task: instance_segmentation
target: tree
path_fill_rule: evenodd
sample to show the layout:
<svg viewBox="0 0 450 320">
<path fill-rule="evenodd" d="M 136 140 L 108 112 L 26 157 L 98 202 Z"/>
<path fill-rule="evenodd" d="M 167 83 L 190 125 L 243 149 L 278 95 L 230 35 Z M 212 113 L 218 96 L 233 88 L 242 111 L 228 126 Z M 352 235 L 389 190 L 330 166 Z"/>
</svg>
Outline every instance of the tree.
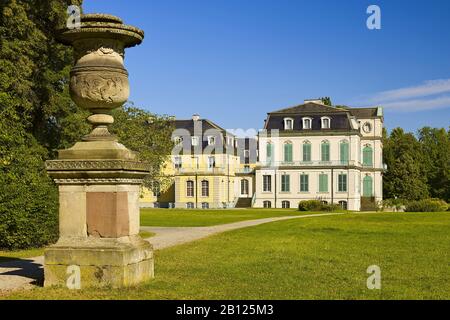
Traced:
<svg viewBox="0 0 450 320">
<path fill-rule="evenodd" d="M 332 102 L 330 97 L 323 97 L 319 99 L 323 102 L 322 103 L 328 106 L 332 106 Z"/>
<path fill-rule="evenodd" d="M 383 184 L 385 198 L 400 198 L 412 200 L 416 200 L 425 198 L 429 196 L 427 181 L 425 174 L 425 168 L 421 146 L 413 134 L 404 132 L 402 128 L 397 128 L 392 131 L 390 136 L 385 136 L 383 144 L 384 148 L 383 153 L 384 161 L 387 165 L 388 169 L 384 175 Z"/>
<path fill-rule="evenodd" d="M 144 183 L 146 187 L 151 188 L 153 181 L 164 182 L 165 177 L 161 176 L 162 170 L 171 153 L 173 146 L 171 135 L 175 128 L 169 116 L 158 116 L 147 111 L 135 107 L 131 104 L 124 107 L 114 110 L 113 114 L 115 121 L 110 129 L 111 133 L 115 134 L 119 137 L 119 141 L 131 150 L 138 152 L 141 160 L 150 163 L 151 167 L 150 175 L 146 178 Z"/>
<path fill-rule="evenodd" d="M 448 132 L 444 129 L 425 127 L 418 131 L 419 142 L 421 143 L 422 153 L 424 157 L 425 173 L 429 187 L 430 195 L 435 198 L 439 198 L 448 201 L 450 200 L 450 131 Z"/>
</svg>

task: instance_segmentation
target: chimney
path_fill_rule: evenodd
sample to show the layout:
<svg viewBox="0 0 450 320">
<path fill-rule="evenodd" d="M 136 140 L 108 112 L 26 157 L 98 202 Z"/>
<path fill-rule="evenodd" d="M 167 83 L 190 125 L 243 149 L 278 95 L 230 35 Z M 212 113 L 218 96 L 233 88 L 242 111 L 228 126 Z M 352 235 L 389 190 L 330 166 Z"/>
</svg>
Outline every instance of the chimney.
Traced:
<svg viewBox="0 0 450 320">
<path fill-rule="evenodd" d="M 200 118 L 201 117 L 197 114 L 195 114 L 192 116 L 192 120 L 194 121 L 198 121 Z"/>
</svg>

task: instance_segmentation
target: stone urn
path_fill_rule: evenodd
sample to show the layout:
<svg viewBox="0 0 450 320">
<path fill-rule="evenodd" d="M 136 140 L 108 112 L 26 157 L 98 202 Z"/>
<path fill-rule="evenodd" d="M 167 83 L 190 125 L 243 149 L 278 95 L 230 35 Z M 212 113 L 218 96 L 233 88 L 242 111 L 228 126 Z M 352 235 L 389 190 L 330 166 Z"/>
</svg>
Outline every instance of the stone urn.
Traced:
<svg viewBox="0 0 450 320">
<path fill-rule="evenodd" d="M 45 276 L 44 286 L 68 286 L 71 282 L 72 288 L 101 287 L 107 286 L 118 287 L 134 285 L 153 277 L 153 246 L 139 237 L 140 225 L 139 206 L 140 186 L 150 170 L 149 165 L 139 161 L 137 153 L 131 151 L 117 141 L 117 137 L 109 133 L 108 126 L 113 123 L 112 110 L 121 106 L 127 101 L 129 94 L 128 74 L 124 66 L 124 49 L 142 43 L 144 33 L 140 29 L 125 25 L 118 17 L 101 14 L 88 14 L 81 16 L 81 28 L 61 30 L 58 40 L 62 43 L 73 47 L 75 63 L 70 74 L 70 93 L 73 100 L 79 107 L 90 111 L 91 115 L 87 119 L 93 126 L 92 132 L 84 137 L 71 148 L 59 151 L 59 159 L 46 162 L 47 171 L 57 184 L 59 189 L 59 241 L 46 249 L 44 266 Z"/>
</svg>

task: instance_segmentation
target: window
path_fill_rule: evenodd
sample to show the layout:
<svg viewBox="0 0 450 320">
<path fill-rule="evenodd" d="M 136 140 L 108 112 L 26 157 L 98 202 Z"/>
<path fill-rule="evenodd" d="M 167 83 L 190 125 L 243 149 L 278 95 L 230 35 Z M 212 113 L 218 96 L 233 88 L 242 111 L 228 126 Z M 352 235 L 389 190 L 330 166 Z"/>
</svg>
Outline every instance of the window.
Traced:
<svg viewBox="0 0 450 320">
<path fill-rule="evenodd" d="M 266 208 L 271 208 L 271 201 L 264 201 L 263 203 L 263 207 Z"/>
<path fill-rule="evenodd" d="M 209 156 L 208 159 L 208 169 L 212 169 L 215 168 L 215 157 L 213 156 Z"/>
<path fill-rule="evenodd" d="M 309 175 L 305 174 L 301 174 L 300 177 L 300 191 L 303 192 L 308 192 L 309 190 Z"/>
<path fill-rule="evenodd" d="M 301 119 L 303 120 L 303 129 L 311 129 L 312 127 L 312 118 L 305 118 Z"/>
<path fill-rule="evenodd" d="M 188 182 L 187 180 L 186 187 L 186 193 L 187 197 L 193 197 L 194 195 L 194 182 L 190 180 Z"/>
<path fill-rule="evenodd" d="M 213 136 L 208 136 L 208 145 L 214 145 L 215 143 L 215 137 Z"/>
<path fill-rule="evenodd" d="M 176 145 L 180 145 L 183 141 L 182 137 L 180 136 L 176 136 L 174 139 L 175 146 Z"/>
<path fill-rule="evenodd" d="M 346 192 L 347 190 L 347 174 L 339 174 L 338 177 L 338 191 L 341 192 Z"/>
<path fill-rule="evenodd" d="M 189 209 L 194 209 L 194 203 L 193 202 L 189 202 L 187 203 L 186 204 L 186 208 Z"/>
<path fill-rule="evenodd" d="M 303 145 L 303 156 L 302 158 L 304 162 L 310 162 L 311 160 L 311 143 L 309 142 L 305 142 Z"/>
<path fill-rule="evenodd" d="M 340 207 L 342 208 L 340 209 L 347 210 L 347 201 L 340 201 L 338 202 Z"/>
<path fill-rule="evenodd" d="M 282 201 L 282 208 L 290 208 L 290 202 L 288 201 Z"/>
<path fill-rule="evenodd" d="M 284 162 L 292 162 L 293 160 L 292 143 L 288 142 L 287 141 L 284 145 Z"/>
<path fill-rule="evenodd" d="M 329 117 L 322 117 L 321 120 L 321 128 L 324 129 L 330 129 L 330 122 L 331 122 Z"/>
<path fill-rule="evenodd" d="M 367 166 L 369 167 L 373 166 L 373 151 L 371 146 L 370 145 L 366 145 L 363 150 L 363 166 Z"/>
<path fill-rule="evenodd" d="M 209 203 L 205 202 L 204 202 L 200 205 L 202 205 L 202 209 L 209 209 Z"/>
<path fill-rule="evenodd" d="M 182 158 L 180 156 L 176 156 L 175 158 L 174 156 L 174 165 L 175 169 L 179 169 L 182 168 Z"/>
<path fill-rule="evenodd" d="M 244 158 L 249 158 L 250 154 L 249 150 L 244 150 Z"/>
<path fill-rule="evenodd" d="M 370 133 L 372 129 L 372 128 L 371 124 L 368 122 L 364 123 L 364 124 L 362 128 L 365 133 Z"/>
<path fill-rule="evenodd" d="M 204 179 L 201 183 L 201 191 L 202 189 L 201 193 L 202 197 L 209 197 L 209 181 L 205 180 Z"/>
<path fill-rule="evenodd" d="M 198 146 L 199 144 L 199 138 L 197 136 L 193 136 L 192 138 L 191 136 L 191 142 L 192 146 Z"/>
<path fill-rule="evenodd" d="M 159 197 L 161 193 L 160 190 L 160 183 L 157 181 L 153 181 L 152 184 L 152 188 L 153 196 L 155 197 Z"/>
<path fill-rule="evenodd" d="M 271 192 L 271 175 L 263 175 L 263 192 Z"/>
<path fill-rule="evenodd" d="M 284 192 L 290 192 L 290 175 L 283 174 L 282 176 L 281 174 L 281 191 Z"/>
<path fill-rule="evenodd" d="M 273 161 L 273 147 L 272 143 L 268 142 L 270 143 L 267 143 L 266 148 L 266 153 L 267 161 L 270 165 Z"/>
<path fill-rule="evenodd" d="M 330 161 L 330 145 L 328 141 L 323 141 L 321 145 L 321 160 L 324 161 Z"/>
<path fill-rule="evenodd" d="M 284 129 L 287 130 L 293 130 L 294 120 L 291 118 L 285 118 L 284 121 Z"/>
<path fill-rule="evenodd" d="M 349 157 L 349 144 L 346 140 L 342 140 L 340 144 L 340 158 L 341 164 L 348 165 Z"/>
<path fill-rule="evenodd" d="M 319 174 L 319 192 L 328 192 L 328 176 L 329 175 L 321 173 L 323 174 Z"/>
<path fill-rule="evenodd" d="M 372 197 L 373 195 L 373 180 L 371 176 L 365 176 L 363 180 L 363 197 Z"/>
<path fill-rule="evenodd" d="M 243 179 L 242 181 L 241 179 L 241 194 L 244 195 L 248 195 L 249 193 L 249 181 L 247 179 Z"/>
<path fill-rule="evenodd" d="M 231 146 L 233 145 L 234 141 L 233 137 L 227 137 L 227 144 Z"/>
</svg>

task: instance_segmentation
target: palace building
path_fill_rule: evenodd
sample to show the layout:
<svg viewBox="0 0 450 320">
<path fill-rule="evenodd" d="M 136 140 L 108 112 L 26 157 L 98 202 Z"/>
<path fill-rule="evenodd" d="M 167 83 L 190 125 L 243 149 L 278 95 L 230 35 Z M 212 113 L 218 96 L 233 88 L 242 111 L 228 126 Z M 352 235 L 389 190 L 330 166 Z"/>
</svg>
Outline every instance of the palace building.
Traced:
<svg viewBox="0 0 450 320">
<path fill-rule="evenodd" d="M 382 156 L 382 141 L 383 119 L 382 108 L 353 108 L 324 105 L 321 100 L 306 100 L 300 105 L 268 113 L 263 128 L 255 138 L 239 138 L 207 119 L 201 119 L 197 114 L 188 120 L 175 120 L 176 129 L 172 137 L 176 146 L 166 166 L 164 176 L 169 177 L 169 181 L 163 190 L 158 186 L 151 191 L 144 190 L 141 206 L 179 208 L 231 208 L 235 207 L 278 208 L 290 208 L 297 207 L 299 201 L 316 199 L 328 203 L 338 204 L 344 209 L 359 211 L 369 208 L 382 199 L 382 174 L 384 170 Z"/>
</svg>

